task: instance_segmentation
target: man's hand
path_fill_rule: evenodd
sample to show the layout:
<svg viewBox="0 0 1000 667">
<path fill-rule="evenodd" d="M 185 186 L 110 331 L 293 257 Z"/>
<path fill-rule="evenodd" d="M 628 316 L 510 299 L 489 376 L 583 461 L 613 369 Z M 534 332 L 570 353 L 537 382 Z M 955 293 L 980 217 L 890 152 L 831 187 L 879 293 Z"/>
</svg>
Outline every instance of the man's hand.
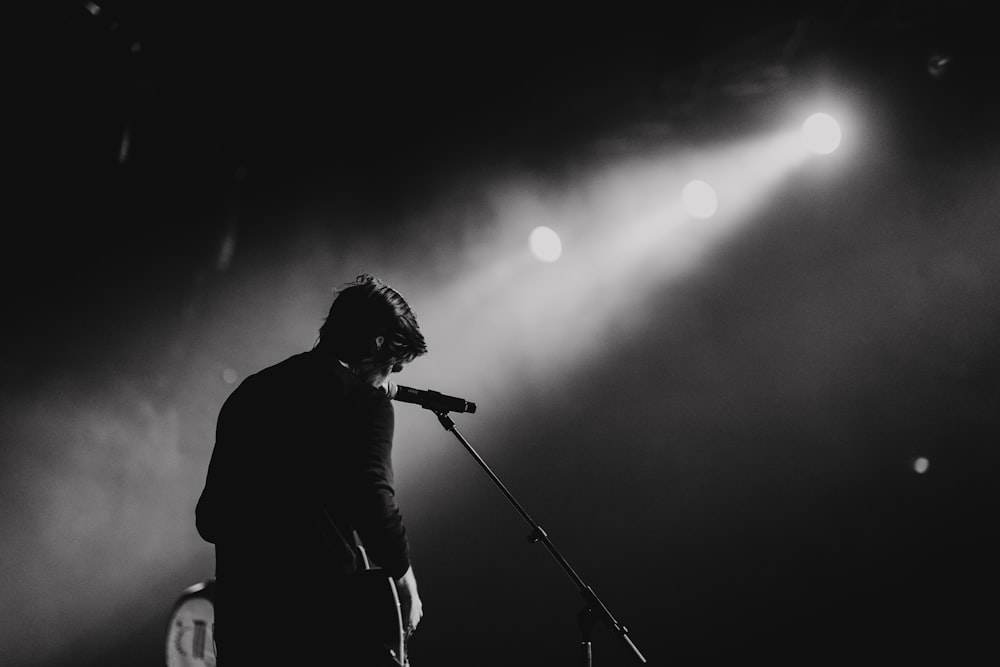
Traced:
<svg viewBox="0 0 1000 667">
<path fill-rule="evenodd" d="M 397 587 L 399 591 L 403 608 L 403 617 L 406 628 L 408 634 L 416 629 L 423 615 L 422 606 L 417 587 L 417 583 L 411 566 L 401 578 L 397 580 Z"/>
</svg>

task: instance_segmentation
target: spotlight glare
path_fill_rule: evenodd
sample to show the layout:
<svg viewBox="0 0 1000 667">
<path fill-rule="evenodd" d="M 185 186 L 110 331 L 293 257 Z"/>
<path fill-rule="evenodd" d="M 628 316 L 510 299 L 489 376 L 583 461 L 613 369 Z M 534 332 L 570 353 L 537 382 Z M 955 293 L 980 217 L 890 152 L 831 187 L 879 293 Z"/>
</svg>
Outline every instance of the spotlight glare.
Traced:
<svg viewBox="0 0 1000 667">
<path fill-rule="evenodd" d="M 534 256 L 539 260 L 543 262 L 550 263 L 557 261 L 561 256 L 562 252 L 562 245 L 561 240 L 557 233 L 549 227 L 543 226 L 539 226 L 532 231 L 529 238 L 529 246 Z"/>
<path fill-rule="evenodd" d="M 702 219 L 706 219 L 714 215 L 718 207 L 718 200 L 715 190 L 705 181 L 695 180 L 688 183 L 683 189 L 682 200 L 685 208 L 692 216 Z"/>
<path fill-rule="evenodd" d="M 952 63 L 952 59 L 947 55 L 935 52 L 928 58 L 927 69 L 931 77 L 935 79 L 940 79 L 946 75 Z"/>
<path fill-rule="evenodd" d="M 831 153 L 838 148 L 841 142 L 842 132 L 839 123 L 830 115 L 823 113 L 815 113 L 807 118 L 802 127 L 802 141 L 806 148 L 816 154 L 825 155 Z"/>
</svg>

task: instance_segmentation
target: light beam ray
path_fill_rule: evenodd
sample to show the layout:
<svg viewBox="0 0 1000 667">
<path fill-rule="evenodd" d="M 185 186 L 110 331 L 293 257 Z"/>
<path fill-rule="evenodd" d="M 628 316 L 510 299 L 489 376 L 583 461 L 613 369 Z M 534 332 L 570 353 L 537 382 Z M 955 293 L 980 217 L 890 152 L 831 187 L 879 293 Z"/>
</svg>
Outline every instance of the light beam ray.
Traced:
<svg viewBox="0 0 1000 667">
<path fill-rule="evenodd" d="M 491 191 L 498 213 L 495 225 L 508 231 L 493 259 L 445 287 L 433 286 L 434 296 L 419 296 L 430 305 L 420 317 L 432 329 L 427 336 L 438 348 L 433 367 L 422 367 L 426 383 L 446 383 L 449 388 L 474 387 L 492 397 L 515 391 L 517 387 L 556 378 L 560 369 L 598 352 L 609 343 L 609 335 L 621 335 L 642 318 L 648 293 L 701 267 L 712 250 L 744 225 L 789 171 L 806 157 L 793 132 L 721 148 L 606 167 L 561 194 L 550 194 L 541 186 L 501 184 Z M 710 220 L 695 219 L 685 212 L 678 197 L 687 175 L 696 170 L 718 184 L 720 212 Z M 564 240 L 560 262 L 538 265 L 514 238 L 541 224 L 558 231 Z"/>
</svg>

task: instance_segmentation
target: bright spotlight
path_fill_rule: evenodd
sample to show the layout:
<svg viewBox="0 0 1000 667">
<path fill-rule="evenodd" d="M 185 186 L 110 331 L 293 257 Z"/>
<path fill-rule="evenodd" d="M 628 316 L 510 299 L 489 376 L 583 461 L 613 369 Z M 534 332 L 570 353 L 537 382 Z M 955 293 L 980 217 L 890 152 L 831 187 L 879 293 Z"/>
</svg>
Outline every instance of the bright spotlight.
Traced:
<svg viewBox="0 0 1000 667">
<path fill-rule="evenodd" d="M 814 153 L 823 155 L 831 153 L 840 145 L 842 136 L 840 125 L 834 118 L 827 114 L 821 113 L 816 113 L 807 118 L 802 127 L 802 142 L 808 150 Z"/>
<path fill-rule="evenodd" d="M 550 263 L 557 261 L 561 256 L 562 252 L 562 245 L 561 240 L 557 233 L 549 227 L 543 226 L 539 226 L 532 231 L 529 240 L 529 246 L 534 256 L 539 260 L 543 262 Z"/>
<path fill-rule="evenodd" d="M 699 180 L 695 180 L 690 182 L 683 188 L 682 199 L 684 207 L 690 214 L 697 218 L 706 219 L 714 215 L 718 207 L 718 200 L 714 189 L 706 182 Z"/>
</svg>

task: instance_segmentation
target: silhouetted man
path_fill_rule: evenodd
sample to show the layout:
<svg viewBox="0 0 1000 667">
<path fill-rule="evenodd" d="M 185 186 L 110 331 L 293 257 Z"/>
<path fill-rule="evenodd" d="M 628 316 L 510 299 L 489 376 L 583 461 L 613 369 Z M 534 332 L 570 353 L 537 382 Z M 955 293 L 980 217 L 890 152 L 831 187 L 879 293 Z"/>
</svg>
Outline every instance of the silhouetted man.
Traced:
<svg viewBox="0 0 1000 667">
<path fill-rule="evenodd" d="M 320 331 L 317 346 L 246 378 L 226 401 L 218 418 L 216 439 L 205 486 L 197 506 L 197 528 L 203 539 L 216 545 L 215 637 L 221 667 L 245 667 L 249 665 L 347 665 L 392 664 L 389 654 L 360 613 L 354 574 L 361 568 L 353 537 L 358 534 L 370 559 L 394 579 L 403 601 L 403 620 L 415 630 L 423 611 L 410 561 L 405 528 L 394 497 L 391 451 L 394 425 L 393 407 L 384 388 L 389 376 L 427 350 L 414 314 L 399 292 L 372 276 L 364 275 L 339 292 Z"/>
</svg>

